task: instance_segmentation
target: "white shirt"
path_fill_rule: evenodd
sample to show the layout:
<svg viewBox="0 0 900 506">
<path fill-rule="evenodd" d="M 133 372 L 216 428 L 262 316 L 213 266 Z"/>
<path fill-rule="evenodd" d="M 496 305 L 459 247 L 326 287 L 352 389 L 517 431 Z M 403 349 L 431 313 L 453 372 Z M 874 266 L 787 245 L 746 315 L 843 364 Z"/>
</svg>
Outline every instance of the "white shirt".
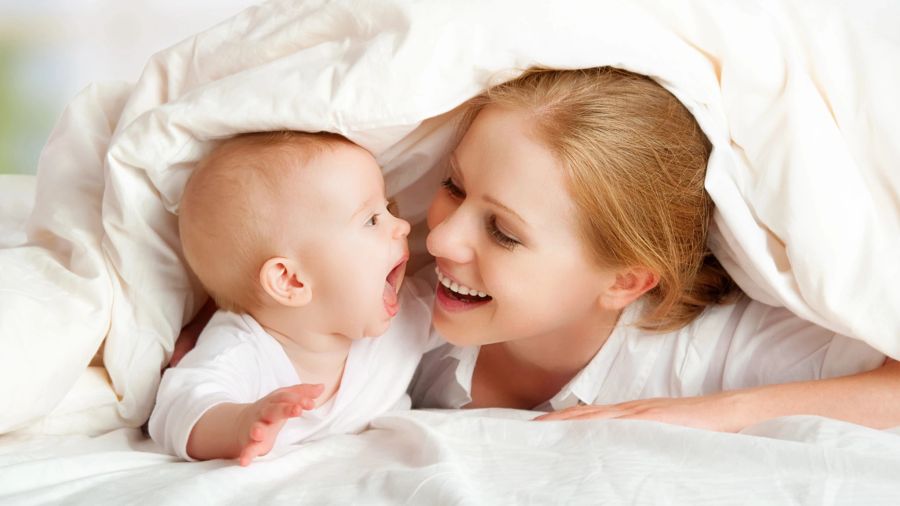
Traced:
<svg viewBox="0 0 900 506">
<path fill-rule="evenodd" d="M 265 331 L 251 316 L 219 311 L 212 318 L 203 331 L 196 345 L 175 368 L 167 369 L 162 378 L 155 407 L 149 422 L 150 436 L 170 452 L 190 461 L 186 449 L 188 437 L 194 425 L 207 410 L 220 403 L 253 403 L 276 389 L 302 383 L 292 363 L 277 340 Z M 409 409 L 409 399 L 405 392 L 423 353 L 434 347 L 429 342 L 433 289 L 421 280 L 407 279 L 400 291 L 401 308 L 387 332 L 379 337 L 356 340 L 351 344 L 339 388 L 330 401 L 286 422 L 275 443 L 281 445 L 320 438 L 327 435 L 360 431 L 375 417 L 391 409 Z"/>
<path fill-rule="evenodd" d="M 861 341 L 839 335 L 800 319 L 785 309 L 772 307 L 743 296 L 736 304 L 709 307 L 690 324 L 676 331 L 661 334 L 644 331 L 630 324 L 640 315 L 640 304 L 633 304 L 623 312 L 619 322 L 605 343 L 585 368 L 549 400 L 534 409 L 545 411 L 563 409 L 578 404 L 610 404 L 646 398 L 695 396 L 762 385 L 834 377 L 872 370 L 883 364 L 885 356 Z M 419 408 L 460 408 L 471 402 L 472 378 L 480 347 L 459 347 L 446 344 L 425 355 L 410 388 L 413 406 Z"/>
</svg>

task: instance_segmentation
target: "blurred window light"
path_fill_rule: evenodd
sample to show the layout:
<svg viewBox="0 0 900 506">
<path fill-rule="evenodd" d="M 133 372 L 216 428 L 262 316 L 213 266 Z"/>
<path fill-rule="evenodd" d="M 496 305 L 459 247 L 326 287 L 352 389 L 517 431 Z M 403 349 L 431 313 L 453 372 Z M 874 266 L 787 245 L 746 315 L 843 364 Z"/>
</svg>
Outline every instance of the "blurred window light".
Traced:
<svg viewBox="0 0 900 506">
<path fill-rule="evenodd" d="M 136 81 L 149 58 L 155 53 L 222 21 L 257 2 L 253 0 L 193 0 L 187 3 L 168 0 L 123 1 L 117 0 L 0 0 L 0 173 L 35 173 L 39 155 L 56 121 L 68 101 L 91 82 L 115 80 Z"/>
</svg>

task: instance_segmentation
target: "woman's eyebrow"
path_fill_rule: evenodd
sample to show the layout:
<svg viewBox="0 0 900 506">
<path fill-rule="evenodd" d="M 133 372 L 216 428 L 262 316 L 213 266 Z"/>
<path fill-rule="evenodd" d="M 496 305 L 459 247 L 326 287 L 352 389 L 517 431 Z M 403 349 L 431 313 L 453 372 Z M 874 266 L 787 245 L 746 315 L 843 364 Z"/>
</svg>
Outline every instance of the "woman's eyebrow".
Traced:
<svg viewBox="0 0 900 506">
<path fill-rule="evenodd" d="M 527 227 L 528 223 L 516 212 L 495 198 L 489 195 L 485 195 L 481 199 L 503 210 L 519 221 Z M 464 184 L 464 176 L 459 167 L 459 163 L 457 158 L 455 152 L 451 152 L 449 159 L 449 162 L 452 173 L 459 176 Z"/>
<path fill-rule="evenodd" d="M 503 210 L 515 218 L 523 224 L 523 225 L 528 226 L 528 223 L 520 215 L 510 208 L 499 201 L 495 198 L 489 195 L 485 195 L 481 198 L 485 201 Z"/>
<path fill-rule="evenodd" d="M 457 160 L 455 152 L 451 152 L 449 159 L 449 163 L 452 173 L 459 176 L 462 181 L 460 182 L 464 182 L 464 175 L 460 169 L 458 160 Z"/>
</svg>

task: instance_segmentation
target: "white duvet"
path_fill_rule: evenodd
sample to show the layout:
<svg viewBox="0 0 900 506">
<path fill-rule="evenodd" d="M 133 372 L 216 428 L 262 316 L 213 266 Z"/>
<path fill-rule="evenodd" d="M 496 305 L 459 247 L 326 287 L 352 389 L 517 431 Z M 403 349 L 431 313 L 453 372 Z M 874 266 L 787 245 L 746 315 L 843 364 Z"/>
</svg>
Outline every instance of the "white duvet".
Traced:
<svg viewBox="0 0 900 506">
<path fill-rule="evenodd" d="M 464 412 L 409 411 L 381 416 L 363 434 L 332 437 L 309 444 L 280 448 L 244 469 L 227 460 L 187 463 L 162 453 L 136 429 L 120 429 L 95 438 L 80 436 L 0 437 L 0 504 L 39 504 L 172 504 L 351 504 L 494 505 L 501 504 L 774 505 L 781 504 L 893 506 L 899 503 L 900 432 L 883 432 L 828 419 L 805 417 L 772 420 L 749 428 L 742 434 L 723 434 L 639 421 L 537 423 L 524 420 L 533 413 L 505 410 Z"/>
<path fill-rule="evenodd" d="M 687 104 L 715 145 L 706 184 L 718 207 L 710 245 L 742 287 L 756 299 L 785 306 L 807 319 L 865 341 L 891 356 L 900 358 L 900 144 L 900 37 L 895 29 L 900 7 L 892 2 L 791 1 L 695 2 L 663 0 L 609 1 L 476 0 L 280 1 L 257 6 L 153 57 L 137 84 L 114 83 L 88 87 L 66 110 L 41 157 L 34 209 L 24 229 L 18 223 L 30 202 L 0 203 L 0 224 L 16 223 L 0 245 L 0 433 L 28 425 L 28 432 L 94 432 L 142 423 L 148 417 L 160 372 L 180 328 L 202 304 L 199 287 L 182 266 L 175 224 L 180 193 L 194 163 L 219 139 L 238 132 L 287 128 L 338 131 L 376 153 L 405 217 L 421 224 L 453 131 L 454 108 L 484 88 L 535 64 L 563 68 L 614 65 L 653 76 Z M 341 453 L 341 440 L 381 444 L 380 435 L 419 434 L 425 455 L 439 454 L 428 494 L 461 480 L 484 493 L 463 503 L 532 489 L 528 463 L 534 456 L 573 494 L 588 490 L 613 497 L 621 490 L 662 500 L 693 482 L 666 481 L 673 466 L 689 473 L 693 462 L 712 478 L 756 487 L 781 473 L 817 499 L 856 491 L 846 479 L 861 477 L 866 492 L 882 491 L 884 473 L 898 471 L 896 459 L 876 448 L 897 445 L 895 435 L 817 419 L 774 425 L 777 437 L 789 440 L 796 429 L 810 447 L 643 424 L 597 424 L 582 432 L 497 421 L 479 415 L 470 419 L 411 413 L 381 420 L 379 431 L 318 444 L 321 451 Z M 100 438 L 0 440 L 0 494 L 15 489 L 41 498 L 97 486 L 123 492 L 102 469 L 118 469 L 150 497 L 175 501 L 179 490 L 191 491 L 192 483 L 211 483 L 208 494 L 239 497 L 239 483 L 299 483 L 312 465 L 274 464 L 275 476 L 252 469 L 240 479 L 216 462 L 186 468 L 149 453 L 129 428 Z M 374 478 L 352 467 L 352 451 L 342 471 L 362 487 L 411 498 L 416 450 L 386 460 Z M 489 467 L 477 443 L 507 437 L 521 457 L 499 460 L 524 474 L 479 474 Z M 36 476 L 36 485 L 58 483 L 45 494 L 14 476 L 46 456 L 62 474 Z M 592 450 L 572 460 L 596 474 L 577 472 L 545 444 L 554 440 Z M 274 488 L 272 494 L 326 494 L 341 475 L 311 486 Z M 8 196 L 30 181 L 2 177 L 0 183 Z M 430 420 L 438 420 L 440 447 L 429 442 Z M 803 470 L 820 473 L 823 485 L 810 486 Z M 553 501 L 550 488 L 535 492 L 535 502 Z M 769 488 L 774 497 L 790 497 L 792 488 Z M 484 432 L 467 445 L 468 424 Z M 279 459 L 302 459 L 310 452 L 297 450 Z M 378 460 L 378 450 L 364 446 L 364 457 Z M 743 475 L 725 467 L 741 464 L 751 471 Z M 103 366 L 87 367 L 99 349 Z M 619 444 L 635 444 L 634 452 L 617 450 Z M 101 458 L 92 451 L 116 451 Z"/>
</svg>

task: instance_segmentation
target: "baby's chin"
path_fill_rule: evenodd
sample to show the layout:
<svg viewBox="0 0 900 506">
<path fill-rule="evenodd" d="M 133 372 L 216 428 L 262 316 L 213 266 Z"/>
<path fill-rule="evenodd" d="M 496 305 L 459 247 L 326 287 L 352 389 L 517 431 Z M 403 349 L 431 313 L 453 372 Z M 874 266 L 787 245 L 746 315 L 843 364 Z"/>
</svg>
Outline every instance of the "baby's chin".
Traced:
<svg viewBox="0 0 900 506">
<path fill-rule="evenodd" d="M 386 318 L 387 319 L 372 323 L 366 327 L 366 334 L 359 336 L 360 339 L 368 337 L 379 337 L 383 335 L 390 329 L 392 318 Z"/>
</svg>

